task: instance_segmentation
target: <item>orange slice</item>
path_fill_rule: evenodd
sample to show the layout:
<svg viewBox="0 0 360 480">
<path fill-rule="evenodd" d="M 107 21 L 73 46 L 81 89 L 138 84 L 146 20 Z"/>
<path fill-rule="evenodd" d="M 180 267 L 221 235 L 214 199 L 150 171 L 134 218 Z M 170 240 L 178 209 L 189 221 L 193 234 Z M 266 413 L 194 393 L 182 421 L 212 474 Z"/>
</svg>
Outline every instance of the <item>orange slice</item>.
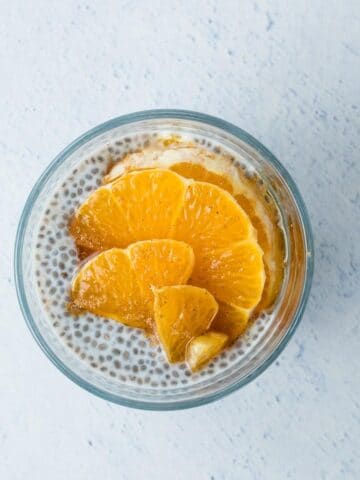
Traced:
<svg viewBox="0 0 360 480">
<path fill-rule="evenodd" d="M 245 309 L 251 309 L 255 307 L 261 298 L 265 279 L 262 257 L 262 251 L 256 242 L 249 240 L 235 243 L 225 248 L 214 251 L 206 252 L 202 255 L 196 257 L 195 269 L 191 278 L 192 283 L 207 289 L 219 300 L 225 303 L 229 303 Z"/>
<path fill-rule="evenodd" d="M 151 325 L 151 321 L 153 317 L 153 296 L 151 292 L 151 287 L 186 283 L 191 273 L 194 262 L 194 255 L 191 247 L 182 242 L 171 240 L 156 240 L 135 243 L 125 250 L 114 248 L 101 253 L 89 260 L 80 270 L 73 281 L 71 294 L 72 300 L 71 306 L 73 309 L 84 310 L 119 321 L 129 326 L 148 329 Z"/>
<path fill-rule="evenodd" d="M 188 161 L 172 164 L 169 168 L 183 176 L 198 181 L 208 182 L 216 185 L 226 190 L 232 194 L 236 191 L 235 199 L 249 217 L 253 226 L 257 232 L 257 240 L 264 253 L 263 257 L 266 277 L 263 295 L 256 309 L 257 312 L 270 307 L 274 302 L 279 292 L 283 279 L 284 257 L 284 240 L 282 231 L 278 225 L 278 212 L 275 204 L 266 201 L 264 191 L 251 177 L 247 177 L 243 172 L 237 172 L 239 178 L 232 179 L 227 172 L 221 174 L 209 169 L 209 162 L 205 166 Z"/>
<path fill-rule="evenodd" d="M 207 249 L 254 236 L 254 231 L 247 215 L 238 205 L 231 195 L 215 185 L 187 180 L 173 172 L 161 169 L 152 169 L 131 172 L 111 183 L 96 190 L 77 211 L 70 225 L 70 231 L 78 245 L 87 248 L 103 249 L 114 247 L 122 247 L 139 240 L 162 238 L 173 238 L 186 241 L 192 245 Z"/>
<path fill-rule="evenodd" d="M 151 240 L 137 242 L 129 246 L 127 250 L 133 267 L 142 286 L 143 295 L 152 302 L 153 296 L 151 288 L 164 286 L 186 284 L 193 270 L 195 258 L 192 248 L 187 244 L 183 242 L 169 239 Z"/>
<path fill-rule="evenodd" d="M 238 307 L 234 305 L 229 304 L 219 303 L 219 310 L 212 324 L 212 328 L 216 329 L 217 331 L 225 333 L 229 339 L 229 343 L 232 343 L 246 330 L 251 312 L 251 310 L 246 309 Z"/>
<path fill-rule="evenodd" d="M 261 207 L 256 210 L 256 202 L 259 203 L 259 199 L 250 201 L 244 194 L 239 194 L 234 197 L 239 204 L 248 214 L 252 224 L 257 232 L 257 240 L 264 253 L 263 257 L 266 277 L 263 294 L 261 300 L 256 308 L 257 312 L 270 307 L 274 302 L 280 290 L 283 278 L 284 262 L 284 237 L 281 229 L 278 225 L 278 213 L 274 204 L 265 202 Z M 246 182 L 251 182 L 248 178 Z"/>
<path fill-rule="evenodd" d="M 179 162 L 181 163 L 176 163 L 170 166 L 170 170 L 174 171 L 183 177 L 192 179 L 213 184 L 227 191 L 231 194 L 233 193 L 233 187 L 229 178 L 224 175 L 219 174 L 206 169 L 205 167 L 197 163 L 183 162 Z"/>
<path fill-rule="evenodd" d="M 126 246 L 131 242 L 146 239 L 172 238 L 180 241 L 184 241 L 193 248 L 196 258 L 191 283 L 197 286 L 205 288 L 221 302 L 229 303 L 242 308 L 253 309 L 260 300 L 264 284 L 264 269 L 261 249 L 256 241 L 256 234 L 247 215 L 230 194 L 216 185 L 186 179 L 171 171 L 162 169 L 152 169 L 132 172 L 122 176 L 108 185 L 94 192 L 76 214 L 72 224 L 72 231 L 75 236 L 75 240 L 88 248 L 96 242 L 97 248 L 107 248 L 111 246 Z M 118 207 L 115 223 L 107 208 L 111 201 Z M 161 271 L 161 259 L 156 267 L 151 263 L 151 270 Z M 142 258 L 139 270 L 146 268 L 146 258 Z M 105 190 L 108 202 L 103 203 Z M 92 207 L 91 216 L 87 211 Z"/>
<path fill-rule="evenodd" d="M 119 246 L 119 247 L 126 246 L 133 238 L 123 212 L 119 204 L 112 193 L 112 189 L 106 186 L 98 189 L 81 205 L 70 223 L 69 231 L 74 238 L 78 248 L 82 250 L 96 251 Z"/>
<path fill-rule="evenodd" d="M 178 212 L 182 205 L 186 189 L 186 185 L 182 178 L 175 173 L 168 170 L 155 169 L 151 170 L 133 172 L 123 176 L 113 183 L 101 187 L 91 194 L 87 201 L 80 206 L 70 225 L 70 231 L 78 247 L 95 250 L 102 250 L 113 247 L 125 247 L 136 241 L 142 240 L 168 238 Z"/>
<path fill-rule="evenodd" d="M 183 240 L 192 245 L 196 256 L 200 252 L 213 250 L 250 237 L 255 238 L 255 234 L 249 219 L 245 212 L 241 209 L 231 195 L 217 186 L 203 182 L 191 182 L 186 192 L 184 203 L 174 226 L 173 235 L 174 238 Z"/>
<path fill-rule="evenodd" d="M 225 334 L 213 331 L 211 331 L 203 335 L 193 338 L 188 344 L 186 348 L 186 361 L 190 368 L 194 372 L 202 368 L 211 360 L 221 352 L 228 340 L 228 336 Z"/>
<path fill-rule="evenodd" d="M 154 289 L 154 314 L 157 333 L 168 359 L 170 363 L 184 361 L 186 345 L 192 338 L 200 335 L 206 331 L 209 327 L 218 310 L 218 305 L 214 298 L 207 290 L 189 285 L 177 286 L 163 287 L 159 289 Z"/>
<path fill-rule="evenodd" d="M 142 298 L 140 292 L 140 284 L 136 274 L 132 267 L 128 253 L 123 250 L 114 248 L 101 253 L 92 259 L 83 266 L 73 281 L 71 295 L 72 302 L 71 307 L 81 310 L 86 310 L 101 316 L 108 317 L 121 322 L 131 327 L 146 328 L 151 318 L 150 310 Z"/>
<path fill-rule="evenodd" d="M 112 191 L 115 198 L 120 203 L 126 219 L 126 223 L 133 236 L 136 241 L 142 240 L 167 238 L 171 237 L 170 232 L 180 209 L 182 205 L 186 189 L 186 184 L 180 176 L 168 170 L 155 169 L 146 171 L 139 171 L 127 174 L 112 184 Z"/>
<path fill-rule="evenodd" d="M 160 138 L 150 147 L 128 155 L 113 167 L 105 181 L 111 181 L 129 171 L 134 169 L 149 168 L 167 168 L 187 178 L 210 183 L 218 186 L 232 194 L 249 217 L 258 235 L 258 242 L 264 253 L 263 259 L 266 272 L 266 279 L 262 299 L 256 308 L 257 312 L 271 307 L 280 291 L 284 272 L 284 238 L 282 230 L 278 224 L 279 214 L 276 204 L 267 191 L 266 186 L 257 176 L 252 175 L 235 165 L 233 160 L 229 154 L 225 152 L 217 154 L 192 143 L 186 142 L 178 136 L 171 135 L 164 138 Z"/>
</svg>

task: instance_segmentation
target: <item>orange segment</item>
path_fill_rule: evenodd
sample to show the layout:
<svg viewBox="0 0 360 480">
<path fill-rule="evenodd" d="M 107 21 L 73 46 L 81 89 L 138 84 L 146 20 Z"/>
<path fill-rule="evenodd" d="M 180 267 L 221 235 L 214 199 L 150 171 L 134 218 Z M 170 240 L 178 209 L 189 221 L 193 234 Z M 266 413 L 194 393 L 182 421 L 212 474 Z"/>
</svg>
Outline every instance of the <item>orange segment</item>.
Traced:
<svg viewBox="0 0 360 480">
<path fill-rule="evenodd" d="M 127 174 L 110 184 L 97 189 L 77 211 L 70 225 L 70 231 L 73 236 L 78 247 L 86 248 L 93 251 L 102 250 L 113 247 L 125 247 L 134 241 L 169 237 L 172 226 L 183 203 L 187 183 L 175 173 L 168 170 L 153 169 L 146 171 L 138 171 Z"/>
<path fill-rule="evenodd" d="M 265 278 L 263 263 L 262 258 L 263 252 L 256 242 L 247 239 L 246 241 L 235 243 L 225 248 L 214 251 L 206 252 L 196 258 L 196 263 L 194 272 L 191 279 L 192 283 L 207 289 L 219 300 L 223 302 L 233 304 L 242 308 L 251 309 L 255 307 L 260 300 L 262 294 Z"/>
<path fill-rule="evenodd" d="M 112 193 L 111 188 L 107 186 L 98 189 L 90 195 L 90 196 L 80 207 L 73 218 L 70 224 L 70 233 L 74 238 L 78 247 L 92 251 L 101 250 L 118 246 L 126 246 L 132 237 L 130 233 L 124 213 Z"/>
<path fill-rule="evenodd" d="M 277 226 L 277 221 L 278 213 L 275 204 L 270 204 L 265 201 L 264 196 L 264 188 L 259 187 L 256 181 L 248 177 L 242 172 L 238 171 L 241 185 L 240 188 L 241 193 L 236 194 L 235 198 L 238 203 L 248 215 L 254 228 L 256 229 L 258 242 L 264 253 L 264 265 L 266 274 L 266 278 L 263 295 L 260 302 L 256 308 L 257 313 L 258 312 L 271 306 L 278 295 L 283 279 L 284 257 L 284 242 L 282 230 Z M 232 178 L 225 174 L 220 174 L 210 170 L 199 164 L 191 162 L 180 162 L 172 165 L 168 168 L 187 178 L 214 184 L 228 191 L 229 193 L 234 194 L 234 190 L 239 190 L 239 185 Z"/>
<path fill-rule="evenodd" d="M 153 299 L 153 294 L 150 287 L 158 287 L 182 284 L 186 284 L 193 270 L 195 258 L 192 248 L 184 242 L 167 239 L 161 240 L 152 240 L 136 242 L 128 247 L 129 256 L 133 267 L 143 287 L 143 293 L 146 298 Z"/>
<path fill-rule="evenodd" d="M 90 199 L 81 207 L 74 220 L 72 231 L 76 233 L 75 239 L 88 247 L 94 244 L 95 237 L 97 249 L 126 245 L 131 242 L 146 239 L 172 238 L 188 243 L 194 250 L 196 260 L 192 280 L 193 284 L 207 289 L 220 301 L 248 309 L 253 309 L 260 300 L 264 283 L 264 269 L 261 250 L 256 241 L 255 232 L 247 215 L 228 192 L 210 183 L 187 180 L 172 171 L 160 169 L 150 169 L 125 174 L 106 187 L 102 187 L 91 195 Z M 117 209 L 116 223 L 108 211 L 107 206 L 110 202 Z M 146 252 L 139 260 L 138 271 L 146 269 Z M 151 266 L 151 273 L 162 271 L 161 258 L 159 264 Z M 148 286 L 152 283 L 147 281 L 147 287 L 143 289 L 143 295 L 151 298 Z M 93 220 L 89 229 L 88 217 Z M 132 247 L 136 258 L 137 247 Z M 88 215 L 90 205 L 92 209 Z"/>
<path fill-rule="evenodd" d="M 186 361 L 190 368 L 194 372 L 202 368 L 207 363 L 221 352 L 228 340 L 228 336 L 225 334 L 213 331 L 211 331 L 203 335 L 193 338 L 186 347 Z"/>
<path fill-rule="evenodd" d="M 186 189 L 186 182 L 178 175 L 168 170 L 156 169 L 151 170 L 137 171 L 125 175 L 111 185 L 114 196 L 121 206 L 125 214 L 128 227 L 136 241 L 142 240 L 153 239 L 169 238 L 172 227 L 182 205 Z"/>
<path fill-rule="evenodd" d="M 171 238 L 185 241 L 200 251 L 218 248 L 243 239 L 254 238 L 254 230 L 247 215 L 229 193 L 214 185 L 204 182 L 191 182 L 168 170 L 153 169 L 132 172 L 124 175 L 112 183 L 96 190 L 80 208 L 71 224 L 71 231 L 77 243 L 90 248 L 95 244 L 98 249 L 114 246 L 126 246 L 132 242 L 146 239 Z"/>
<path fill-rule="evenodd" d="M 278 225 L 278 210 L 274 201 L 269 201 L 269 196 L 265 186 L 256 175 L 252 175 L 235 166 L 229 155 L 224 152 L 218 155 L 194 144 L 182 141 L 181 137 L 171 136 L 164 139 L 159 139 L 152 147 L 128 155 L 120 162 L 116 164 L 108 176 L 107 181 L 112 180 L 127 171 L 134 169 L 162 167 L 170 169 L 187 178 L 214 184 L 233 194 L 239 204 L 249 216 L 252 223 L 258 234 L 258 242 L 264 252 L 264 264 L 266 272 L 266 281 L 263 296 L 256 311 L 271 307 L 277 297 L 282 283 L 284 271 L 284 239 L 282 230 Z"/>
<path fill-rule="evenodd" d="M 221 174 L 213 171 L 198 163 L 195 163 L 195 156 L 192 152 L 192 161 L 175 163 L 169 166 L 170 169 L 187 178 L 210 183 L 216 185 L 233 194 L 235 190 L 242 192 L 235 195 L 236 200 L 249 217 L 253 226 L 257 232 L 258 242 L 264 253 L 264 264 L 266 275 L 266 279 L 262 298 L 255 310 L 258 312 L 271 306 L 274 302 L 279 292 L 283 280 L 284 260 L 284 240 L 281 228 L 277 225 L 278 219 L 278 212 L 274 202 L 269 203 L 264 199 L 266 190 L 264 186 L 260 186 L 257 181 L 246 175 L 238 168 L 239 179 L 235 179 L 225 173 Z M 202 158 L 208 154 L 199 149 L 198 155 Z M 216 157 L 211 160 L 216 163 Z M 238 183 L 240 180 L 240 187 Z"/>
<path fill-rule="evenodd" d="M 252 224 L 257 232 L 257 240 L 264 253 L 264 265 L 266 277 L 263 295 L 260 302 L 256 308 L 257 313 L 271 306 L 279 293 L 283 278 L 284 260 L 284 240 L 282 231 L 277 225 L 277 213 L 271 205 L 264 206 L 262 216 L 256 211 L 251 201 L 243 195 L 237 195 L 235 198 L 242 207 L 248 214 Z"/>
<path fill-rule="evenodd" d="M 173 233 L 174 238 L 185 241 L 194 247 L 195 254 L 204 250 L 208 250 L 225 246 L 237 241 L 253 237 L 254 233 L 252 226 L 248 217 L 231 195 L 218 187 L 204 182 L 193 182 L 188 187 L 185 197 L 185 202 L 177 219 Z"/>
<path fill-rule="evenodd" d="M 218 305 L 214 298 L 207 290 L 189 285 L 173 286 L 154 289 L 154 313 L 157 332 L 168 359 L 171 363 L 184 360 L 186 345 L 192 338 L 200 335 L 208 329 L 218 309 Z"/>
<path fill-rule="evenodd" d="M 216 185 L 232 194 L 233 192 L 233 188 L 230 180 L 226 176 L 215 173 L 208 170 L 200 164 L 196 163 L 184 162 L 176 163 L 168 168 L 173 171 L 186 178 L 194 179 L 198 181 L 210 183 Z"/>
<path fill-rule="evenodd" d="M 234 305 L 222 303 L 219 303 L 219 310 L 212 324 L 212 328 L 224 333 L 229 337 L 229 342 L 232 343 L 245 331 L 248 324 L 249 319 L 250 315 L 250 311 L 246 309 L 238 307 Z"/>
<path fill-rule="evenodd" d="M 85 310 L 117 320 L 129 326 L 148 329 L 153 316 L 153 296 L 151 290 L 152 286 L 159 287 L 166 285 L 186 283 L 191 273 L 194 262 L 194 256 L 191 247 L 182 242 L 163 239 L 165 240 L 143 241 L 134 244 L 124 250 L 115 248 L 103 252 L 89 260 L 79 271 L 72 284 L 72 309 Z"/>
<path fill-rule="evenodd" d="M 127 251 L 115 248 L 101 253 L 92 259 L 83 266 L 75 278 L 72 285 L 72 306 L 82 310 L 86 310 L 96 314 L 114 319 L 132 327 L 146 328 L 151 316 L 150 310 L 139 294 L 140 290 L 140 285 L 136 274 L 132 267 Z"/>
</svg>

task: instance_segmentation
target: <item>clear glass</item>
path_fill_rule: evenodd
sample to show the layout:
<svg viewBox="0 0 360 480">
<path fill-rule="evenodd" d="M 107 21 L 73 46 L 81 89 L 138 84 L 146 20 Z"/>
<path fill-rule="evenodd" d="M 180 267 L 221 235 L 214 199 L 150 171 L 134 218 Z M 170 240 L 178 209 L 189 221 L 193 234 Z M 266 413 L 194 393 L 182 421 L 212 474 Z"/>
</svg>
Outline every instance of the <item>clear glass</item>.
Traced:
<svg viewBox="0 0 360 480">
<path fill-rule="evenodd" d="M 277 358 L 293 334 L 302 316 L 310 292 L 313 270 L 313 244 L 310 223 L 304 203 L 296 186 L 289 174 L 276 158 L 259 142 L 240 128 L 217 118 L 194 112 L 178 110 L 151 110 L 118 117 L 92 129 L 73 142 L 56 157 L 39 179 L 30 194 L 23 211 L 18 228 L 15 249 L 15 275 L 18 298 L 26 323 L 38 344 L 52 362 L 73 381 L 90 392 L 112 402 L 132 407 L 153 410 L 167 410 L 189 408 L 216 400 L 240 388 L 258 376 Z M 240 359 L 229 368 L 202 382 L 167 391 L 161 391 L 148 388 L 125 385 L 103 376 L 78 360 L 56 335 L 43 313 L 35 287 L 31 251 L 34 240 L 34 233 L 44 204 L 50 193 L 67 171 L 83 158 L 98 150 L 122 134 L 162 130 L 199 134 L 240 153 L 243 158 L 247 158 L 266 182 L 282 213 L 287 244 L 287 265 L 285 278 L 275 317 L 265 335 L 254 346 L 248 354 Z"/>
</svg>

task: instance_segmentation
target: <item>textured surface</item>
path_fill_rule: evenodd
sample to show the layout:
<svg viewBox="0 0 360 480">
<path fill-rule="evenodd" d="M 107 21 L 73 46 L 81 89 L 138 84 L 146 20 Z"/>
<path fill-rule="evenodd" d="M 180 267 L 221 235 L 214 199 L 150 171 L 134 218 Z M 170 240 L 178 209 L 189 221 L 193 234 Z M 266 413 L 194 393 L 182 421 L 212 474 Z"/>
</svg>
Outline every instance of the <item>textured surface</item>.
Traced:
<svg viewBox="0 0 360 480">
<path fill-rule="evenodd" d="M 360 42 L 359 35 L 360 8 L 357 0 L 274 1 L 268 2 L 234 1 L 191 1 L 35 2 L 1 2 L 0 49 L 1 85 L 0 114 L 0 177 L 3 183 L 0 193 L 2 220 L 0 262 L 0 332 L 3 344 L 0 350 L 0 478 L 15 480 L 31 477 L 38 479 L 116 478 L 133 480 L 141 477 L 179 480 L 195 477 L 201 480 L 239 479 L 358 479 L 360 475 L 359 447 L 360 415 L 360 382 L 359 347 L 360 289 L 359 220 L 360 216 L 359 107 Z M 29 189 L 53 156 L 79 134 L 104 120 L 120 114 L 152 107 L 188 108 L 214 114 L 238 124 L 263 141 L 289 169 L 300 188 L 309 209 L 315 235 L 316 269 L 311 299 L 299 329 L 279 360 L 251 385 L 217 403 L 190 411 L 156 414 L 117 407 L 91 396 L 70 382 L 48 362 L 27 331 L 16 302 L 12 274 L 12 254 L 17 221 Z"/>
</svg>

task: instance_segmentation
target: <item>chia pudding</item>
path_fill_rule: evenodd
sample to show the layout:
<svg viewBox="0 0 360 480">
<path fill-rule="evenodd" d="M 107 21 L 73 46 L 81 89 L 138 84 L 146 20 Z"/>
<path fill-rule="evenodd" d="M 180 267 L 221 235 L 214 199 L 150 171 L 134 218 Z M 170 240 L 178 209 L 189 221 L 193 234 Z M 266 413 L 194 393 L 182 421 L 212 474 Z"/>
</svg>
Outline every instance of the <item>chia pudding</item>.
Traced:
<svg viewBox="0 0 360 480">
<path fill-rule="evenodd" d="M 239 339 L 199 372 L 193 374 L 184 363 L 169 365 L 159 345 L 151 342 L 143 331 L 125 326 L 113 320 L 102 318 L 90 313 L 75 315 L 69 311 L 68 306 L 71 281 L 78 270 L 81 259 L 68 229 L 69 222 L 80 204 L 97 188 L 102 184 L 106 176 L 115 164 L 121 165 L 122 159 L 132 152 L 140 151 L 158 140 L 159 132 L 128 135 L 117 138 L 95 154 L 79 159 L 78 164 L 61 179 L 53 190 L 41 213 L 35 234 L 34 248 L 30 252 L 34 260 L 37 291 L 48 323 L 72 355 L 102 376 L 122 384 L 151 387 L 155 389 L 172 389 L 210 379 L 222 370 L 230 367 L 250 351 L 266 332 L 272 321 L 276 306 L 269 310 L 257 312 L 246 332 Z M 281 216 L 272 197 L 267 190 L 261 177 L 245 159 L 202 137 L 197 136 L 185 140 L 215 153 L 218 157 L 230 162 L 241 174 L 253 179 L 258 186 L 267 203 L 273 203 L 277 226 L 281 224 Z M 285 259 L 285 246 L 281 254 Z"/>
</svg>

